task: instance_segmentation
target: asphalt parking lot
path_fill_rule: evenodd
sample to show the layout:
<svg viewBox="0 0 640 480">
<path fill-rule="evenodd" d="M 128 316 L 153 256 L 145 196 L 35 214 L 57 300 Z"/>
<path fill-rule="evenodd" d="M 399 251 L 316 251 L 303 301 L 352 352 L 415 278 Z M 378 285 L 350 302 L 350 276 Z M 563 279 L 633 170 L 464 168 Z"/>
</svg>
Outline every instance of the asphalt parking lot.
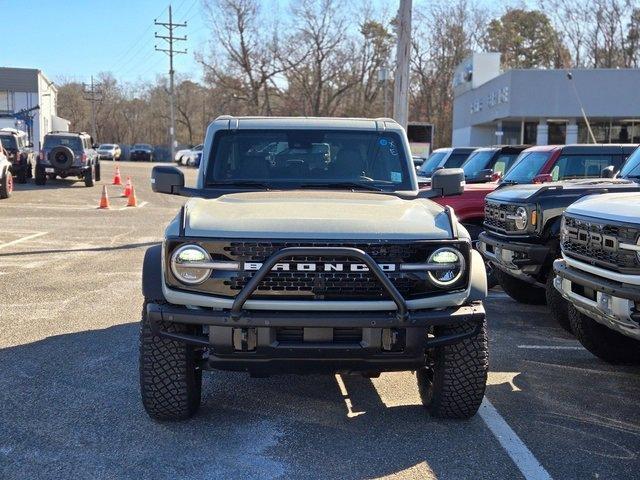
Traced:
<svg viewBox="0 0 640 480">
<path fill-rule="evenodd" d="M 412 373 L 384 374 L 376 380 L 353 376 L 287 376 L 253 379 L 244 374 L 218 372 L 205 374 L 202 409 L 194 419 L 178 424 L 155 423 L 147 417 L 139 401 L 137 359 L 138 323 L 141 308 L 140 273 L 144 249 L 160 241 L 164 227 L 185 199 L 154 194 L 149 187 L 150 164 L 122 163 L 122 174 L 132 176 L 140 207 L 127 209 L 120 187 L 110 186 L 114 165 L 103 162 L 103 181 L 93 188 L 60 180 L 48 182 L 46 186 L 17 185 L 13 197 L 0 204 L 0 479 L 124 478 L 142 479 L 277 478 L 326 478 L 357 479 L 382 477 L 455 479 L 536 478 L 640 479 L 640 367 L 612 367 L 593 357 L 549 318 L 543 308 L 517 304 L 500 291 L 492 291 L 486 304 L 490 330 L 490 375 L 486 399 L 479 414 L 470 421 L 439 421 L 425 415 Z M 97 209 L 102 185 L 107 183 L 112 208 L 107 211 Z M 195 171 L 187 170 L 187 182 L 193 182 Z"/>
</svg>

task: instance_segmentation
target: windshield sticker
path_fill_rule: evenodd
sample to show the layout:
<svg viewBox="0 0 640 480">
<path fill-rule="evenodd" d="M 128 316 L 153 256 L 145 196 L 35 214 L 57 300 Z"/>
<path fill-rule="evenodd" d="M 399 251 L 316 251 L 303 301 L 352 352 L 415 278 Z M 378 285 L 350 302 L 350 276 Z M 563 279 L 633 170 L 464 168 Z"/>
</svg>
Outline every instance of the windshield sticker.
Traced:
<svg viewBox="0 0 640 480">
<path fill-rule="evenodd" d="M 388 144 L 388 140 L 384 138 L 382 138 L 379 140 L 379 144 L 382 146 L 386 146 Z"/>
<path fill-rule="evenodd" d="M 402 176 L 401 172 L 397 172 L 393 171 L 391 173 L 391 181 L 395 183 L 401 183 L 402 181 Z"/>
<path fill-rule="evenodd" d="M 396 156 L 398 155 L 398 152 L 394 142 L 393 141 L 389 141 L 389 151 L 391 155 Z"/>
</svg>

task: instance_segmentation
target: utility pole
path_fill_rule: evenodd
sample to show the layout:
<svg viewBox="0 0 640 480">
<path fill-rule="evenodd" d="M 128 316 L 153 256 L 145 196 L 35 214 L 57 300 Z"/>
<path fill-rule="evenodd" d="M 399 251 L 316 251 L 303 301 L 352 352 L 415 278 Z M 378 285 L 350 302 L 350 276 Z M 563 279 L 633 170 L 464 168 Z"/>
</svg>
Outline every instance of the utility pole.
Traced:
<svg viewBox="0 0 640 480">
<path fill-rule="evenodd" d="M 397 40 L 396 61 L 396 69 L 394 79 L 394 106 L 393 111 L 395 120 L 406 129 L 408 122 L 408 97 L 410 66 L 411 34 L 412 0 L 400 0 L 398 15 Z"/>
<path fill-rule="evenodd" d="M 91 76 L 91 83 L 89 84 L 83 83 L 84 99 L 91 102 L 92 114 L 92 133 L 93 141 L 97 142 L 96 110 L 96 102 L 102 101 L 102 96 L 103 92 L 94 82 L 93 76 Z"/>
<path fill-rule="evenodd" d="M 182 54 L 186 54 L 187 50 L 176 50 L 174 47 L 174 42 L 183 41 L 187 40 L 187 36 L 179 37 L 174 36 L 174 30 L 178 28 L 187 26 L 186 22 L 182 23 L 174 23 L 172 16 L 172 8 L 170 4 L 169 9 L 169 22 L 159 22 L 154 20 L 155 25 L 164 26 L 167 30 L 169 35 L 160 35 L 156 32 L 154 37 L 165 40 L 168 44 L 169 48 L 165 49 L 155 46 L 155 50 L 166 53 L 169 57 L 170 102 L 170 126 L 169 130 L 170 138 L 171 161 L 175 158 L 175 149 L 176 145 L 175 134 L 175 109 L 174 86 L 174 73 L 173 63 L 174 55 Z"/>
</svg>

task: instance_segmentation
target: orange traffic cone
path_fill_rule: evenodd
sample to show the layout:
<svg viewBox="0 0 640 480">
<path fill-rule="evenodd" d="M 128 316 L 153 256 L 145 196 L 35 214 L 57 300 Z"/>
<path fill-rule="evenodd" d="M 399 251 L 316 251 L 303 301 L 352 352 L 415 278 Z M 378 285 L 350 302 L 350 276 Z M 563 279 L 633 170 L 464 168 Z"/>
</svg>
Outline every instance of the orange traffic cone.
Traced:
<svg viewBox="0 0 640 480">
<path fill-rule="evenodd" d="M 128 197 L 131 195 L 132 187 L 131 177 L 127 175 L 127 179 L 126 183 L 122 196 L 124 197 Z"/>
<path fill-rule="evenodd" d="M 103 188 L 101 197 L 99 205 L 99 209 L 108 209 L 110 208 L 106 185 L 103 185 Z"/>
<path fill-rule="evenodd" d="M 116 165 L 115 173 L 113 181 L 113 185 L 122 185 L 121 181 L 121 177 L 120 170 L 118 165 Z"/>
<path fill-rule="evenodd" d="M 137 199 L 135 194 L 135 190 L 133 186 L 131 186 L 131 192 L 128 198 L 127 207 L 137 207 Z"/>
</svg>

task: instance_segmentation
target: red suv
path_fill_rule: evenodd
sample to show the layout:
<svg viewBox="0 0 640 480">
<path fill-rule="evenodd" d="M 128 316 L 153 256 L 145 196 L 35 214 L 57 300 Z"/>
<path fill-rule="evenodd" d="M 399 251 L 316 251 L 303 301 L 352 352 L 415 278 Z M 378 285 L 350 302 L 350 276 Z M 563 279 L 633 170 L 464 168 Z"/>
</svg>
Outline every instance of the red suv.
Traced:
<svg viewBox="0 0 640 480">
<path fill-rule="evenodd" d="M 630 154 L 637 148 L 638 144 L 585 144 L 581 145 L 562 145 L 536 146 L 523 151 L 517 161 L 500 182 L 500 187 L 516 184 L 535 183 L 542 183 L 561 180 L 584 178 L 595 178 L 606 176 L 604 171 L 609 167 L 613 167 L 613 171 L 617 172 Z"/>
</svg>

